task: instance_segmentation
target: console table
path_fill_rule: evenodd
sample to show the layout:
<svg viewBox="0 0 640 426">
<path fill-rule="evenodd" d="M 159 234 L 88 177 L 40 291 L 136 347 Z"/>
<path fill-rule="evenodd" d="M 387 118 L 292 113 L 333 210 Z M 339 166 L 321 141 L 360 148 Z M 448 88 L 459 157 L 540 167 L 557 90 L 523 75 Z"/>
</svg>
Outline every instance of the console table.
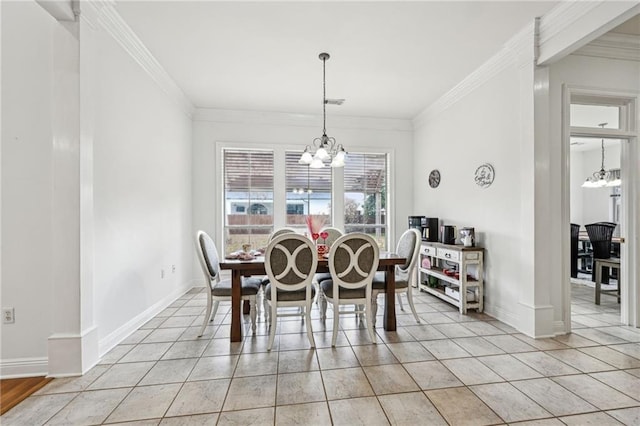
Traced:
<svg viewBox="0 0 640 426">
<path fill-rule="evenodd" d="M 420 262 L 418 266 L 418 281 L 419 289 L 429 293 L 459 308 L 460 313 L 465 314 L 468 309 L 475 309 L 479 312 L 483 311 L 484 286 L 483 277 L 484 273 L 483 266 L 483 259 L 484 249 L 479 247 L 465 247 L 461 245 L 452 245 L 439 243 L 423 242 L 420 251 Z M 429 285 L 433 279 L 437 279 L 437 284 Z M 431 263 L 429 268 L 424 267 L 425 263 Z M 424 258 L 429 258 L 429 262 L 424 262 Z"/>
</svg>

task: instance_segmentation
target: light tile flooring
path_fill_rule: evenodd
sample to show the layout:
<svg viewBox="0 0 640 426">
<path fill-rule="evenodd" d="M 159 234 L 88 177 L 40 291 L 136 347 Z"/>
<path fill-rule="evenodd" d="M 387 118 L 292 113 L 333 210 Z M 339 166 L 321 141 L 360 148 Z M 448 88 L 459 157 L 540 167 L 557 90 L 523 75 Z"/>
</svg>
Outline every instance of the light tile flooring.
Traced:
<svg viewBox="0 0 640 426">
<path fill-rule="evenodd" d="M 378 345 L 372 345 L 365 330 L 352 315 L 341 317 L 337 348 L 330 348 L 332 321 L 320 322 L 315 306 L 313 325 L 317 349 L 310 350 L 303 323 L 297 318 L 282 318 L 273 352 L 266 352 L 268 327 L 262 320 L 255 336 L 249 334 L 242 343 L 229 343 L 229 305 L 223 306 L 203 338 L 197 339 L 206 295 L 196 289 L 183 296 L 106 355 L 99 364 L 82 377 L 55 380 L 0 418 L 1 425 L 84 425 L 103 424 L 162 425 L 263 425 L 453 424 L 485 425 L 524 422 L 529 425 L 640 424 L 640 330 L 619 325 L 619 306 L 612 296 L 604 295 L 601 307 L 593 305 L 593 288 L 573 286 L 573 334 L 552 339 L 531 339 L 484 314 L 459 315 L 455 308 L 423 293 L 416 297 L 416 307 L 423 321 L 417 325 L 411 315 L 398 311 L 398 332 L 385 332 L 378 317 Z"/>
</svg>

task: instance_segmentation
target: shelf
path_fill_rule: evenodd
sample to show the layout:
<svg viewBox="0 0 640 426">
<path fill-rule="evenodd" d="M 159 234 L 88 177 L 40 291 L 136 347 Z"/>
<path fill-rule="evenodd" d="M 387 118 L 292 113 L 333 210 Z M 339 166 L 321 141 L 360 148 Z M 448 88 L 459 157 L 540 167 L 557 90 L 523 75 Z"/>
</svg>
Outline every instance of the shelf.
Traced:
<svg viewBox="0 0 640 426">
<path fill-rule="evenodd" d="M 423 284 L 420 285 L 420 290 L 431 294 L 443 300 L 456 306 L 459 306 L 460 302 L 459 300 L 448 295 L 444 291 L 439 288 L 435 287 L 429 287 Z M 470 302 L 468 301 L 466 305 L 468 309 L 478 309 L 480 305 L 478 302 Z"/>
<path fill-rule="evenodd" d="M 430 275 L 449 283 L 454 285 L 459 286 L 460 282 L 460 279 L 456 279 L 455 277 L 449 276 L 444 273 L 444 269 L 435 267 L 430 268 L 432 269 L 419 268 L 420 272 Z M 479 282 L 475 279 L 467 279 L 467 287 L 478 286 Z"/>
<path fill-rule="evenodd" d="M 468 309 L 475 309 L 479 312 L 483 312 L 484 286 L 484 272 L 483 268 L 484 248 L 466 248 L 458 246 L 428 243 L 422 243 L 420 255 L 420 261 L 417 270 L 419 289 L 459 308 L 460 314 L 466 314 Z M 451 264 L 454 269 L 460 272 L 462 279 L 444 273 L 452 270 Z M 425 258 L 429 258 L 431 267 L 427 269 L 422 267 L 422 262 Z M 463 291 L 465 296 L 463 304 L 460 296 Z M 433 288 L 428 285 L 429 281 L 437 285 Z M 474 270 L 469 271 L 470 265 Z M 477 299 L 472 301 L 468 299 Z M 435 282 L 431 277 L 435 278 Z"/>
</svg>

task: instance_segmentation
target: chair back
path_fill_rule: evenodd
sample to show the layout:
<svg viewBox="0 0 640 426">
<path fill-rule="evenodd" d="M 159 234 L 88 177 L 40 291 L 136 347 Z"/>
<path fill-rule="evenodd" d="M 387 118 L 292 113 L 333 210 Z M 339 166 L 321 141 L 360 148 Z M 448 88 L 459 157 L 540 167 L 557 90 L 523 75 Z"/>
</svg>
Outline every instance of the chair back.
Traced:
<svg viewBox="0 0 640 426">
<path fill-rule="evenodd" d="M 202 270 L 210 286 L 212 287 L 220 281 L 219 271 L 220 272 L 218 252 L 214 243 L 210 236 L 204 231 L 201 230 L 197 232 L 196 243 L 198 256 Z"/>
<path fill-rule="evenodd" d="M 570 256 L 571 254 L 570 263 L 570 270 L 571 277 L 577 277 L 578 267 L 578 253 L 579 233 L 580 225 L 572 223 L 570 225 Z"/>
<path fill-rule="evenodd" d="M 349 289 L 354 289 L 361 288 L 366 286 L 370 293 L 373 278 L 378 266 L 379 260 L 379 248 L 375 240 L 369 235 L 362 233 L 350 233 L 338 238 L 334 243 L 331 249 L 329 259 L 329 267 L 334 285 L 334 295 L 340 294 L 337 286 Z M 366 296 L 370 298 L 370 294 Z"/>
<path fill-rule="evenodd" d="M 268 245 L 265 252 L 265 268 L 271 285 L 281 290 L 292 291 L 300 290 L 306 287 L 309 299 L 311 294 L 311 285 L 317 266 L 318 259 L 317 255 L 317 251 L 312 241 L 308 238 L 302 235 L 295 233 L 284 233 L 274 238 Z M 276 294 L 275 290 L 272 294 Z"/>
<path fill-rule="evenodd" d="M 268 242 L 269 241 L 270 242 L 276 237 L 283 234 L 292 233 L 296 233 L 296 232 L 293 228 L 283 227 L 276 230 L 272 233 L 270 234 Z"/>
<path fill-rule="evenodd" d="M 330 247 L 334 244 L 336 240 L 344 234 L 340 229 L 332 227 L 325 227 L 321 229 L 320 233 L 324 232 L 328 232 L 328 237 L 325 239 L 323 243 Z"/>
<path fill-rule="evenodd" d="M 397 265 L 396 270 L 402 278 L 407 280 L 411 277 L 416 266 L 421 244 L 421 237 L 420 233 L 417 229 L 411 228 L 403 233 L 398 242 L 396 249 L 396 254 L 406 259 L 405 263 L 401 265 Z"/>
<path fill-rule="evenodd" d="M 603 259 L 609 259 L 611 250 L 613 233 L 617 224 L 606 222 L 599 222 L 597 223 L 589 224 L 585 225 L 593 250 L 593 254 L 594 258 Z"/>
</svg>

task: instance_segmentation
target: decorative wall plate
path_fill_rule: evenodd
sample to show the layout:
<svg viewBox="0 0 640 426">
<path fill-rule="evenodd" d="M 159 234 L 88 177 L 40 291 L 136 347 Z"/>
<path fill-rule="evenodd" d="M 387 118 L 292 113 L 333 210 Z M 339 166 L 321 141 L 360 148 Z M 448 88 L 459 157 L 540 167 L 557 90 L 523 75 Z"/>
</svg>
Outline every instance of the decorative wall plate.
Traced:
<svg viewBox="0 0 640 426">
<path fill-rule="evenodd" d="M 441 178 L 440 173 L 439 171 L 434 169 L 430 172 L 429 177 L 429 184 L 431 188 L 436 188 L 439 186 Z"/>
<path fill-rule="evenodd" d="M 492 165 L 488 163 L 485 163 L 478 167 L 475 172 L 475 180 L 476 184 L 483 188 L 487 188 L 493 183 L 495 175 L 494 169 Z"/>
</svg>

